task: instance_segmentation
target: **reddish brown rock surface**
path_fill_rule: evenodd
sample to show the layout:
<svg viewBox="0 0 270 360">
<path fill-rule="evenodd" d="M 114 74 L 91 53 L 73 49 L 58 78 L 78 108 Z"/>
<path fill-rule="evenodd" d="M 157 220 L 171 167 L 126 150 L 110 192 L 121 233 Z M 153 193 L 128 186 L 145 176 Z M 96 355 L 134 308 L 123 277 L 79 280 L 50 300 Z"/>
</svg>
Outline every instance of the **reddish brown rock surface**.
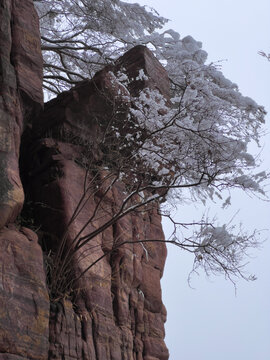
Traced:
<svg viewBox="0 0 270 360">
<path fill-rule="evenodd" d="M 80 289 L 75 298 L 53 304 L 51 308 L 49 358 L 66 358 L 108 360 L 133 360 L 168 360 L 168 352 L 164 342 L 164 323 L 166 319 L 166 311 L 162 303 L 160 283 L 166 256 L 166 248 L 164 243 L 132 243 L 139 239 L 164 239 L 160 218 L 155 207 L 148 211 L 128 214 L 84 245 L 72 261 L 73 273 L 80 274 L 90 264 L 107 252 L 109 254 L 92 267 L 74 286 Z M 110 190 L 104 193 L 104 187 L 90 197 L 76 219 L 69 225 L 69 221 L 81 197 L 85 179 L 85 169 L 78 164 L 82 150 L 78 138 L 87 140 L 93 145 L 98 132 L 98 118 L 102 123 L 111 117 L 116 105 L 106 100 L 119 97 L 118 88 L 114 87 L 112 72 L 117 70 L 109 66 L 95 76 L 93 81 L 84 82 L 45 105 L 45 111 L 35 124 L 36 135 L 40 138 L 30 145 L 30 151 L 33 155 L 30 161 L 28 185 L 31 201 L 36 204 L 35 211 L 36 219 L 44 235 L 45 248 L 55 250 L 67 228 L 66 248 L 70 248 L 74 238 L 83 227 L 89 217 L 93 215 L 101 198 L 103 204 L 93 219 L 85 228 L 80 236 L 99 228 L 111 217 L 121 205 L 125 196 L 125 185 L 119 180 Z M 146 86 L 158 88 L 156 76 L 153 80 L 151 74 L 164 73 L 163 69 L 150 52 L 145 47 L 137 47 L 117 62 L 134 72 L 134 79 L 142 67 L 148 78 Z M 129 242 L 110 253 L 111 247 L 124 241 Z M 136 88 L 132 82 L 130 88 L 135 94 Z M 168 78 L 160 87 L 168 85 Z M 136 67 L 136 59 L 140 60 Z M 137 81 L 140 88 L 142 83 Z"/>
<path fill-rule="evenodd" d="M 8 228 L 4 227 L 0 232 L 0 242 L 1 246 L 0 259 L 0 355 L 0 359 L 4 359 L 11 360 L 16 355 L 20 358 L 39 359 L 46 359 L 48 352 L 48 332 L 49 310 L 49 302 L 43 263 L 43 258 L 41 249 L 37 242 L 37 235 L 29 229 L 22 228 L 20 231 L 15 227 Z"/>
<path fill-rule="evenodd" d="M 49 301 L 43 263 L 43 255 L 37 240 L 37 235 L 29 229 L 10 224 L 19 215 L 24 199 L 24 194 L 19 173 L 19 151 L 22 133 L 31 116 L 41 108 L 43 100 L 42 89 L 42 60 L 40 48 L 40 39 L 37 15 L 31 0 L 2 0 L 0 7 L 0 148 L 0 244 L 1 248 L 0 257 L 0 359 L 10 360 L 33 359 L 47 359 L 48 349 L 48 343 Z"/>
<path fill-rule="evenodd" d="M 82 359 L 89 360 L 168 360 L 168 352 L 164 342 L 164 323 L 166 319 L 166 311 L 162 303 L 160 283 L 166 256 L 166 246 L 162 243 L 135 243 L 139 239 L 164 239 L 160 218 L 155 205 L 148 211 L 126 215 L 100 233 L 81 248 L 71 260 L 69 268 L 72 274 L 74 290 L 51 295 L 50 305 L 44 263 L 50 269 L 53 253 L 66 232 L 64 255 L 71 246 L 73 240 L 102 200 L 102 204 L 93 220 L 82 231 L 81 236 L 93 231 L 110 219 L 124 199 L 125 185 L 118 180 L 108 192 L 104 190 L 107 181 L 90 197 L 76 219 L 68 224 L 79 201 L 84 184 L 85 170 L 81 163 L 82 149 L 81 145 L 90 140 L 93 162 L 98 162 L 102 154 L 96 140 L 99 135 L 99 127 L 106 125 L 117 107 L 119 111 L 119 121 L 124 121 L 129 104 L 125 88 L 114 84 L 114 76 L 123 66 L 133 80 L 129 86 L 129 90 L 133 96 L 146 87 L 159 90 L 166 98 L 169 93 L 169 81 L 165 71 L 149 50 L 142 46 L 136 47 L 120 58 L 114 67 L 110 66 L 98 73 L 92 81 L 85 81 L 46 104 L 44 113 L 40 114 L 43 99 L 42 90 L 42 63 L 37 16 L 31 0 L 2 0 L 0 7 L 0 238 L 0 360 Z M 104 254 L 107 254 L 82 277 L 77 278 L 86 268 Z M 21 149 L 21 161 L 19 174 L 19 152 L 23 131 L 25 136 Z M 136 79 L 141 68 L 149 79 Z M 106 170 L 100 169 L 99 178 L 103 179 L 106 175 Z M 35 232 L 26 227 L 35 223 Z M 129 241 L 124 246 L 116 247 L 123 241 Z M 26 197 L 23 213 L 18 217 Z M 93 173 L 87 180 L 92 181 Z"/>
<path fill-rule="evenodd" d="M 30 117 L 40 107 L 43 102 L 42 85 L 42 62 L 38 19 L 33 4 L 32 0 L 2 0 L 0 8 L 0 123 L 0 229 L 7 223 L 15 220 L 22 207 L 24 199 L 24 195 L 19 174 L 18 160 L 19 156 L 20 138 L 24 128 Z"/>
</svg>

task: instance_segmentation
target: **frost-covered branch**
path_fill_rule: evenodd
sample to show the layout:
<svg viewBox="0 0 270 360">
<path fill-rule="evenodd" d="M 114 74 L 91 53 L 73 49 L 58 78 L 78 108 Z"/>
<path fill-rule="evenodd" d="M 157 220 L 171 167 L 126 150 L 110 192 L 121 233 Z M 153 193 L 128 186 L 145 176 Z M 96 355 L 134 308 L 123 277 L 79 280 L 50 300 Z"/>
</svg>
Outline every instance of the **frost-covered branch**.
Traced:
<svg viewBox="0 0 270 360">
<path fill-rule="evenodd" d="M 112 1 L 106 0 L 86 0 L 82 1 L 76 0 L 65 0 L 61 1 L 53 0 L 35 0 L 35 5 L 40 18 L 42 47 L 45 62 L 62 68 L 61 60 L 59 58 L 59 53 L 65 61 L 66 70 L 78 72 L 85 78 L 91 78 L 104 64 L 112 62 L 129 48 L 139 43 L 139 39 L 144 37 L 145 33 L 151 33 L 165 24 L 166 20 L 160 16 L 155 10 L 144 7 L 137 4 L 132 4 L 117 0 Z M 69 82 L 60 76 L 58 83 L 64 91 L 68 88 Z M 45 75 L 51 75 L 51 68 L 47 66 L 44 70 Z"/>
<path fill-rule="evenodd" d="M 259 144 L 266 111 L 253 100 L 241 94 L 236 84 L 225 78 L 217 65 L 207 63 L 207 54 L 202 48 L 202 44 L 189 36 L 181 39 L 179 34 L 172 30 L 160 31 L 166 21 L 152 9 L 118 0 L 62 0 L 36 0 L 35 4 L 40 17 L 44 63 L 44 88 L 55 94 L 67 89 L 80 80 L 90 78 L 106 64 L 116 64 L 108 73 L 107 79 L 112 89 L 117 89 L 113 97 L 101 89 L 97 89 L 101 98 L 111 108 L 111 113 L 106 117 L 90 119 L 100 126 L 95 142 L 101 154 L 95 164 L 91 142 L 83 141 L 76 144 L 81 148 L 82 158 L 77 161 L 86 171 L 81 198 L 71 218 L 56 255 L 54 287 L 58 286 L 58 281 L 67 270 L 74 257 L 82 256 L 83 249 L 122 219 L 133 213 L 151 211 L 169 198 L 181 203 L 187 195 L 194 201 L 221 198 L 231 187 L 265 196 L 263 182 L 269 175 L 263 171 L 257 171 L 258 161 L 248 150 L 250 142 Z M 194 271 L 201 266 L 208 273 L 222 273 L 231 279 L 235 276 L 244 276 L 242 269 L 245 254 L 249 248 L 258 246 L 255 233 L 250 236 L 241 233 L 235 234 L 226 226 L 217 226 L 212 222 L 200 221 L 192 223 L 177 222 L 167 214 L 176 227 L 196 227 L 191 237 L 182 237 L 175 231 L 175 239 L 168 241 L 194 254 Z M 143 69 L 138 69 L 138 74 L 131 80 L 126 70 L 119 65 L 116 59 L 129 49 L 138 44 L 148 45 L 166 69 L 171 82 L 171 94 L 165 98 L 156 88 L 146 87 L 135 95 L 132 91 L 133 81 L 148 81 L 149 74 L 145 74 Z M 112 209 L 107 205 L 108 195 L 116 184 L 121 184 L 125 195 Z M 70 229 L 80 216 L 90 200 L 95 205 L 75 234 L 70 235 Z M 89 266 L 88 270 L 104 257 L 106 253 Z M 126 241 L 113 246 L 120 246 L 130 242 Z M 68 139 L 75 143 L 78 139 Z M 142 243 L 149 240 L 140 239 Z"/>
</svg>

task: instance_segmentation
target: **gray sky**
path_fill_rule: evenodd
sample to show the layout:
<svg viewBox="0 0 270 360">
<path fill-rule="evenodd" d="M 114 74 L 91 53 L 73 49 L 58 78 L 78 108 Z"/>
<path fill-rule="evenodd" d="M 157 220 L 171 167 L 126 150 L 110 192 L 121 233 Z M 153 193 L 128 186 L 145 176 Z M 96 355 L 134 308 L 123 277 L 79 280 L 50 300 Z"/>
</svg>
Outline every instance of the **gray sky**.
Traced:
<svg viewBox="0 0 270 360">
<path fill-rule="evenodd" d="M 164 277 L 162 282 L 163 300 L 169 313 L 166 328 L 166 342 L 171 354 L 170 360 L 270 360 L 270 250 L 269 231 L 263 231 L 262 238 L 267 239 L 261 251 L 254 252 L 254 258 L 250 259 L 248 270 L 258 276 L 258 280 L 254 282 L 239 281 L 236 296 L 232 285 L 222 278 L 208 279 L 203 275 L 193 278 L 192 285 L 195 289 L 189 287 L 187 281 L 188 273 L 192 266 L 192 257 L 174 248 L 170 248 Z M 174 0 L 140 0 L 139 3 L 152 6 L 163 16 L 172 20 L 168 26 L 180 33 L 181 37 L 190 35 L 203 43 L 203 49 L 209 53 L 208 62 L 222 60 L 222 70 L 226 77 L 238 84 L 240 91 L 262 105 L 270 112 L 270 62 L 258 55 L 258 51 L 263 50 L 270 53 L 270 0 L 190 0 L 186 1 Z M 223 214 L 219 209 L 219 205 L 211 205 L 211 214 L 218 214 L 221 222 L 229 221 L 233 214 L 239 210 L 236 220 L 249 230 L 270 228 L 270 204 L 235 192 L 232 207 Z M 270 169 L 270 116 L 267 115 L 267 134 L 262 142 L 264 146 L 262 153 L 263 169 Z M 192 220 L 196 217 L 195 213 L 202 213 L 205 209 L 184 206 L 179 208 L 178 217 Z M 168 234 L 169 228 L 168 224 L 164 223 L 164 231 Z"/>
</svg>

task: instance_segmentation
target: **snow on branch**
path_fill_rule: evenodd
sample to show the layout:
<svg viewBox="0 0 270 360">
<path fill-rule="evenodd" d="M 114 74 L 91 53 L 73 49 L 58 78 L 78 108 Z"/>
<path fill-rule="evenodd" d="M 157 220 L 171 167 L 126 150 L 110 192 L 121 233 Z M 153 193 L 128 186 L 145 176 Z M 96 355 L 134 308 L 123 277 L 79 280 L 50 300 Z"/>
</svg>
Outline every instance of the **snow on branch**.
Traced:
<svg viewBox="0 0 270 360">
<path fill-rule="evenodd" d="M 133 81 L 148 83 L 150 76 L 144 69 L 138 69 L 138 75 L 131 79 L 125 68 L 110 71 L 108 75 L 115 96 L 110 100 L 104 92 L 104 102 L 111 102 L 112 114 L 105 125 L 100 120 L 101 134 L 95 141 L 103 152 L 98 164 L 88 164 L 91 154 L 85 161 L 88 173 L 97 173 L 101 168 L 112 175 L 114 184 L 120 182 L 125 185 L 126 196 L 108 221 L 91 233 L 81 236 L 82 230 L 73 238 L 78 250 L 120 219 L 132 212 L 148 210 L 148 204 L 166 201 L 169 197 L 175 202 L 184 200 L 188 189 L 190 198 L 194 201 L 221 198 L 232 188 L 240 188 L 245 191 L 265 195 L 263 183 L 270 175 L 263 171 L 256 173 L 258 161 L 248 150 L 249 143 L 259 143 L 266 111 L 251 98 L 242 95 L 236 84 L 225 78 L 217 64 L 207 64 L 207 54 L 201 43 L 188 36 L 182 39 L 175 30 L 160 30 L 167 21 L 155 12 L 139 5 L 122 1 L 96 0 L 61 0 L 41 0 L 34 2 L 40 17 L 44 63 L 44 88 L 55 94 L 67 89 L 73 84 L 91 77 L 106 64 L 115 64 L 115 60 L 129 49 L 138 44 L 144 45 L 151 49 L 156 57 L 165 67 L 170 79 L 171 88 L 170 99 L 164 96 L 153 86 L 145 86 L 135 96 L 131 90 Z M 242 261 L 247 249 L 259 245 L 254 234 L 250 236 L 241 233 L 234 236 L 228 227 L 198 222 L 200 228 L 194 232 L 193 238 L 175 241 L 181 247 L 193 252 L 195 256 L 194 271 L 202 264 L 206 272 L 223 273 L 229 277 L 242 275 Z M 87 221 L 85 227 L 94 222 L 111 187 L 111 183 L 106 189 L 97 208 Z M 102 192 L 105 181 L 94 192 Z M 84 192 L 86 199 L 91 198 L 91 193 Z M 224 205 L 229 205 L 230 201 L 225 199 Z M 85 144 L 79 145 L 86 148 Z"/>
</svg>

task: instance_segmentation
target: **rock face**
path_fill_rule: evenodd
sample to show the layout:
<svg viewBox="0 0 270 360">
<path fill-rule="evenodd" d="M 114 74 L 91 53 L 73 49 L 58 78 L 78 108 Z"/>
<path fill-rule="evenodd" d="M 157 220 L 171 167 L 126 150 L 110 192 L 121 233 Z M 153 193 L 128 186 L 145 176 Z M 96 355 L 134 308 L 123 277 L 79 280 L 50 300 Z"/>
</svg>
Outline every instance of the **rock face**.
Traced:
<svg viewBox="0 0 270 360">
<path fill-rule="evenodd" d="M 0 359 L 4 358 L 8 360 L 13 358 L 24 359 L 46 359 L 48 352 L 48 337 L 49 303 L 44 270 L 43 265 L 43 258 L 41 249 L 37 241 L 37 235 L 29 229 L 24 228 L 18 229 L 10 226 L 10 228 L 5 228 L 0 231 L 0 239 L 1 247 L 0 260 L 1 266 L 0 299 Z"/>
<path fill-rule="evenodd" d="M 1 63 L 0 84 L 0 242 L 0 360 L 48 359 L 127 360 L 168 360 L 168 351 L 164 342 L 164 325 L 166 313 L 161 297 L 160 279 L 163 273 L 166 256 L 165 243 L 148 242 L 143 245 L 136 241 L 142 239 L 164 239 L 157 203 L 145 212 L 132 212 L 110 224 L 110 220 L 120 209 L 125 197 L 126 185 L 118 179 L 110 185 L 110 177 L 107 169 L 100 168 L 94 173 L 85 167 L 85 143 L 91 144 L 91 158 L 86 159 L 96 165 L 103 155 L 99 140 L 101 126 L 105 126 L 116 112 L 123 123 L 129 105 L 126 95 L 127 89 L 118 86 L 113 79 L 123 67 L 133 80 L 129 85 L 129 91 L 133 96 L 146 87 L 156 89 L 167 98 L 169 97 L 169 81 L 165 71 L 149 50 L 141 46 L 132 49 L 117 61 L 115 66 L 109 66 L 100 72 L 90 81 L 85 81 L 46 104 L 42 111 L 42 64 L 37 17 L 31 0 L 3 0 L 0 7 L 0 59 Z M 73 252 L 75 239 L 83 239 L 104 226 L 108 225 Z M 67 262 L 66 272 L 54 272 L 56 255 L 61 245 L 59 269 Z M 137 77 L 142 68 L 146 77 Z M 25 208 L 20 215 L 23 202 Z M 84 204 L 78 210 L 78 204 Z M 29 229 L 34 226 L 35 232 Z"/>
<path fill-rule="evenodd" d="M 163 340 L 166 311 L 162 303 L 160 283 L 166 256 L 166 248 L 164 243 L 148 243 L 144 245 L 133 242 L 139 239 L 164 239 L 160 218 L 155 207 L 144 213 L 130 213 L 116 222 L 83 246 L 72 261 L 72 274 L 80 274 L 91 264 L 106 253 L 109 253 L 73 285 L 80 290 L 76 297 L 51 306 L 49 358 L 65 358 L 110 360 L 127 359 L 163 360 L 168 359 L 168 352 Z M 37 119 L 34 125 L 36 140 L 31 142 L 29 151 L 32 155 L 28 171 L 30 175 L 27 182 L 28 193 L 35 206 L 36 220 L 44 234 L 45 249 L 54 251 L 65 236 L 65 249 L 71 248 L 75 237 L 83 229 L 80 236 L 82 237 L 100 228 L 113 217 L 124 201 L 126 188 L 121 181 L 116 181 L 110 190 L 106 191 L 106 181 L 102 182 L 98 191 L 90 194 L 78 216 L 70 224 L 70 220 L 81 197 L 84 188 L 86 170 L 81 164 L 80 155 L 83 151 L 81 144 L 86 139 L 93 146 L 97 140 L 99 123 L 109 121 L 113 112 L 117 113 L 118 105 L 123 109 L 124 96 L 119 98 L 119 88 L 115 85 L 113 73 L 117 73 L 120 65 L 131 72 L 130 77 L 136 79 L 141 68 L 148 78 L 146 85 L 143 81 L 135 81 L 129 85 L 132 92 L 138 91 L 138 87 L 168 88 L 169 82 L 165 76 L 164 70 L 148 49 L 141 47 L 136 47 L 119 60 L 115 68 L 110 66 L 97 74 L 92 81 L 84 82 L 46 104 L 43 115 Z M 157 83 L 156 73 L 164 74 L 165 81 Z M 124 241 L 130 242 L 110 252 L 113 246 Z M 98 176 L 103 179 L 110 175 L 104 170 Z M 94 179 L 87 176 L 88 184 Z M 89 217 L 93 220 L 86 224 Z M 98 154 L 99 148 L 94 151 Z"/>
<path fill-rule="evenodd" d="M 1 91 L 0 96 L 0 228 L 8 222 L 15 220 L 19 213 L 22 207 L 24 199 L 24 195 L 19 174 L 18 162 L 19 156 L 20 138 L 26 124 L 30 118 L 43 104 L 42 81 L 42 61 L 38 19 L 31 0 L 19 1 L 21 0 L 2 0 L 0 8 L 0 87 Z"/>
<path fill-rule="evenodd" d="M 36 234 L 27 228 L 19 228 L 11 224 L 19 214 L 24 202 L 24 194 L 19 173 L 19 151 L 22 133 L 29 120 L 43 105 L 42 82 L 42 63 L 38 19 L 31 0 L 2 0 L 0 7 L 0 148 L 0 242 L 1 246 L 0 259 L 0 359 L 46 359 L 48 352 L 48 341 L 49 301 L 43 264 L 43 255 Z"/>
</svg>

